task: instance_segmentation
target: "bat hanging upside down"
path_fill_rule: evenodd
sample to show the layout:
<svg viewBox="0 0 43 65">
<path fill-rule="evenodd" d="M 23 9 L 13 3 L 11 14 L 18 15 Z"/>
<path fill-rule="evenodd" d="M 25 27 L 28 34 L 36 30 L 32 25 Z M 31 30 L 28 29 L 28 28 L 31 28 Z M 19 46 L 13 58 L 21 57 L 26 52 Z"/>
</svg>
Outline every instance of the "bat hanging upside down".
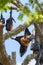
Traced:
<svg viewBox="0 0 43 65">
<path fill-rule="evenodd" d="M 26 37 L 30 36 L 28 35 L 32 35 L 31 34 L 27 28 L 25 30 L 24 36 L 19 36 L 15 38 L 10 38 L 13 39 L 19 42 L 20 46 L 20 56 L 22 57 L 26 51 L 29 43 L 30 43 L 31 39 Z"/>
<path fill-rule="evenodd" d="M 15 19 L 12 17 L 12 9 L 10 12 L 10 16 L 6 21 L 6 29 L 7 31 L 11 31 L 13 28 L 13 21 L 16 23 Z"/>
<path fill-rule="evenodd" d="M 11 31 L 13 26 L 13 24 L 12 19 L 8 18 L 10 19 L 7 19 L 6 24 L 6 29 L 7 31 Z"/>
</svg>

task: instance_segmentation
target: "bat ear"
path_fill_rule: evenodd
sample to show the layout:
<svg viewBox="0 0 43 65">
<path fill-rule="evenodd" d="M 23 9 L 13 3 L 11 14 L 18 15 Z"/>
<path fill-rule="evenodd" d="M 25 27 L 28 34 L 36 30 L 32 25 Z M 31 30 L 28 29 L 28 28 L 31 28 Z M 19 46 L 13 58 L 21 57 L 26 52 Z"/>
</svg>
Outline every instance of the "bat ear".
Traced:
<svg viewBox="0 0 43 65">
<path fill-rule="evenodd" d="M 27 49 L 27 47 L 23 46 L 22 44 L 20 47 L 20 56 L 22 57 L 25 53 Z"/>
<path fill-rule="evenodd" d="M 25 35 L 28 34 L 26 35 L 31 35 L 30 31 L 29 31 L 27 27 L 25 30 Z"/>
</svg>

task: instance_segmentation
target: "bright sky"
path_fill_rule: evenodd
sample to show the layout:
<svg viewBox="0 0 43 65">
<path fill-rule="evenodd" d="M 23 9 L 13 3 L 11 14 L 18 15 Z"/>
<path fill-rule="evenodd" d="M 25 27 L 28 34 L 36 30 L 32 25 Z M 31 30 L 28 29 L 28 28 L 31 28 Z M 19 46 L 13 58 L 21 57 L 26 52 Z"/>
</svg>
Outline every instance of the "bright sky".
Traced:
<svg viewBox="0 0 43 65">
<path fill-rule="evenodd" d="M 26 53 L 25 53 L 23 57 L 20 57 L 20 53 L 19 52 L 20 46 L 18 42 L 10 39 L 9 37 L 9 39 L 5 41 L 5 44 L 6 50 L 8 54 L 8 56 L 9 54 L 10 56 L 13 51 L 16 52 L 16 60 L 18 64 L 19 65 L 21 64 L 27 55 L 32 53 L 32 51 L 30 51 L 30 45 L 29 45 Z M 16 21 L 17 22 L 13 24 L 15 29 L 17 27 L 22 23 L 24 23 L 20 21 L 16 19 L 18 18 L 17 17 L 19 13 L 15 11 L 13 11 L 12 15 L 13 17 Z M 3 14 L 3 15 L 6 19 L 9 18 L 9 10 L 8 12 Z M 32 31 L 34 27 L 32 24 L 28 29 L 29 29 L 32 34 Z M 34 65 L 35 63 L 33 62 L 36 60 L 32 60 L 34 61 L 31 61 L 32 62 L 27 65 Z M 26 1 L 27 3 L 27 0 L 21 0 L 21 1 L 24 5 Z M 19 35 L 24 35 L 24 32 L 19 33 L 21 34 L 15 35 L 15 37 Z M 4 29 L 4 34 L 6 31 L 4 27 Z M 26 17 L 25 18 L 26 20 Z M 25 20 L 24 19 L 24 21 L 25 21 Z"/>
</svg>

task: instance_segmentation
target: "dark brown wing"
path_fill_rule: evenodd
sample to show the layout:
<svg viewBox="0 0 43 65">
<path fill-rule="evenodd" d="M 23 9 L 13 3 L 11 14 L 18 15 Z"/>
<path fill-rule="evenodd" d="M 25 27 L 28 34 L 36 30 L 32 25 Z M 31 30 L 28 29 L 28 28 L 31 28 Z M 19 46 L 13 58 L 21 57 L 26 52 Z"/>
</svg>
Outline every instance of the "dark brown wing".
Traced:
<svg viewBox="0 0 43 65">
<path fill-rule="evenodd" d="M 22 57 L 25 53 L 27 50 L 27 48 L 28 46 L 23 45 L 21 41 L 21 38 L 25 36 L 19 36 L 15 38 L 12 38 L 12 39 L 17 41 L 18 43 L 19 41 L 20 47 L 20 56 Z"/>
<path fill-rule="evenodd" d="M 19 36 L 15 38 L 10 38 L 14 40 L 15 40 L 21 44 L 21 43 L 20 39 L 24 36 Z"/>
<path fill-rule="evenodd" d="M 20 56 L 22 57 L 25 53 L 27 50 L 27 46 L 25 46 L 21 45 L 20 48 Z"/>
<path fill-rule="evenodd" d="M 26 28 L 25 31 L 24 35 L 31 35 L 30 30 L 29 32 L 28 28 Z"/>
</svg>

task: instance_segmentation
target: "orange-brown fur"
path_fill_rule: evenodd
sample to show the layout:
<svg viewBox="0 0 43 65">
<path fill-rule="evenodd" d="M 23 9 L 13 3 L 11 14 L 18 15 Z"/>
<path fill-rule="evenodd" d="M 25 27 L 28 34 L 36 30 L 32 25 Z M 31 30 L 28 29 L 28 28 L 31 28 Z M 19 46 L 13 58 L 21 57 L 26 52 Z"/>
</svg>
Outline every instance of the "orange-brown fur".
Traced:
<svg viewBox="0 0 43 65">
<path fill-rule="evenodd" d="M 28 46 L 29 43 L 31 41 L 25 37 L 22 37 L 20 40 L 23 46 Z"/>
</svg>

